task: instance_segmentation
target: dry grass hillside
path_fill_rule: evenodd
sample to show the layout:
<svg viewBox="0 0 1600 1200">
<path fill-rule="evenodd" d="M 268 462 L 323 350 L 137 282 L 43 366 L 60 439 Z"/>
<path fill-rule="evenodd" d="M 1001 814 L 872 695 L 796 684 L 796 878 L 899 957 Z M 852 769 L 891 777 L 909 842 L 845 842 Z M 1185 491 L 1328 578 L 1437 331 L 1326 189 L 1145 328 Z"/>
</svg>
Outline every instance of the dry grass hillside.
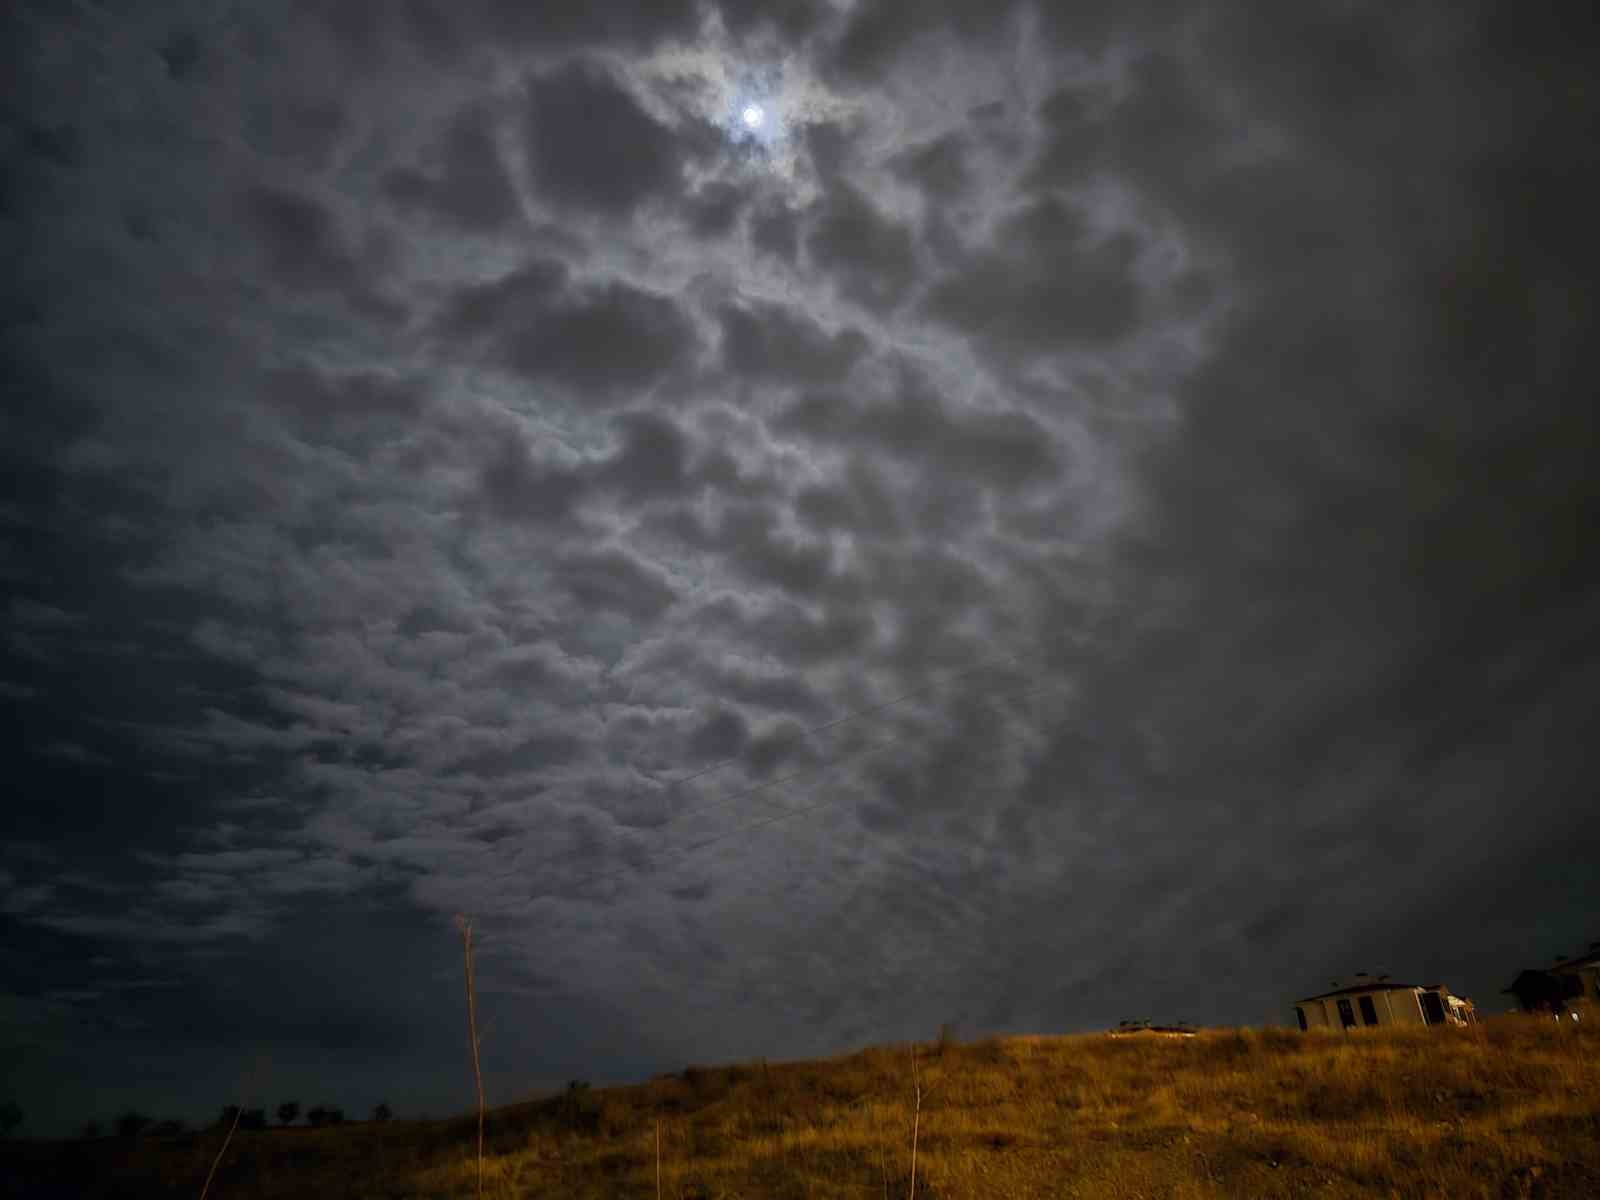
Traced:
<svg viewBox="0 0 1600 1200">
<path fill-rule="evenodd" d="M 916 1197 L 1250 1197 L 1301 1196 L 1600 1197 L 1600 1028 L 1504 1016 L 1475 1027 L 1323 1033 L 1205 1031 L 1193 1039 L 1028 1036 L 914 1048 L 903 1046 L 874 1048 L 832 1060 L 697 1068 L 637 1085 L 582 1091 L 490 1112 L 483 1195 L 496 1198 L 906 1197 L 911 1186 L 914 1126 Z M 472 1197 L 477 1185 L 475 1117 L 235 1134 L 217 1169 L 212 1197 Z M 184 1137 L 9 1145 L 0 1164 L 14 1195 L 197 1196 L 224 1134 L 210 1131 Z"/>
</svg>

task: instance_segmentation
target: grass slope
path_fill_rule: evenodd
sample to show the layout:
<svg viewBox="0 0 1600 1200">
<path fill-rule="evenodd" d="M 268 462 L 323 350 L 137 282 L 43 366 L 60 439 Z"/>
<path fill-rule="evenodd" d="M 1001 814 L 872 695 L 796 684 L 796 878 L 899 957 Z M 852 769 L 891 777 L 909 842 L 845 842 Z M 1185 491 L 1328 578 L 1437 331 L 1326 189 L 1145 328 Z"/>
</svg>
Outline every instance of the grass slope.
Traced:
<svg viewBox="0 0 1600 1200">
<path fill-rule="evenodd" d="M 696 1068 L 641 1084 L 583 1092 L 496 1109 L 489 1117 L 484 1194 L 489 1197 L 655 1197 L 660 1121 L 660 1195 L 671 1198 L 907 1196 L 913 1117 L 917 1122 L 917 1197 L 1254 1197 L 1301 1196 L 1600 1197 L 1600 1028 L 1504 1016 L 1472 1029 L 1369 1030 L 1351 1034 L 1204 1030 L 1196 1039 L 1025 1036 L 915 1049 L 923 1104 L 915 1115 L 911 1046 L 880 1047 L 825 1061 Z M 471 1197 L 476 1193 L 475 1116 L 450 1120 L 235 1134 L 212 1187 L 214 1197 Z M 0 1153 L 0 1195 L 196 1196 L 224 1134 L 209 1131 L 188 1136 L 67 1143 L 12 1143 Z"/>
</svg>

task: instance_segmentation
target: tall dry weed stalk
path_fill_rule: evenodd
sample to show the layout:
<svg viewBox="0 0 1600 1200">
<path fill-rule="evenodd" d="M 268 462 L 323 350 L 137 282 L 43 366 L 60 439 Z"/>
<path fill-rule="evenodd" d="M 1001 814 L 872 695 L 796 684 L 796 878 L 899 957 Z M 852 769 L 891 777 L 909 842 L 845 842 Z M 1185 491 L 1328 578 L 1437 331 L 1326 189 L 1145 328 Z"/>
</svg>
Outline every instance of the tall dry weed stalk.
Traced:
<svg viewBox="0 0 1600 1200">
<path fill-rule="evenodd" d="M 910 1048 L 914 1098 L 914 1115 L 911 1148 L 908 1200 L 914 1200 L 916 1188 L 916 1173 L 920 1116 L 923 1094 L 916 1054 L 916 1043 L 912 1042 Z"/>
<path fill-rule="evenodd" d="M 222 1146 L 214 1159 L 202 1189 L 200 1200 L 204 1200 L 209 1191 L 209 1188 L 215 1173 L 237 1127 L 243 1111 L 243 1104 L 234 1105 L 234 1119 Z"/>
<path fill-rule="evenodd" d="M 464 953 L 469 1025 L 469 1037 L 476 1087 L 478 1106 L 477 1173 L 477 1195 L 481 1200 L 483 1188 L 483 1168 L 485 1099 L 482 1081 L 478 1034 L 475 1013 L 475 979 L 472 949 L 472 921 L 465 916 L 457 914 L 456 925 L 462 936 Z"/>
<path fill-rule="evenodd" d="M 264 1054 L 257 1057 L 252 1065 L 239 1079 L 237 1086 L 239 1102 L 234 1105 L 234 1118 L 222 1145 L 214 1159 L 202 1189 L 200 1200 L 205 1200 L 218 1167 L 239 1124 L 247 1102 L 246 1098 L 267 1083 L 270 1072 L 270 1060 Z"/>
</svg>

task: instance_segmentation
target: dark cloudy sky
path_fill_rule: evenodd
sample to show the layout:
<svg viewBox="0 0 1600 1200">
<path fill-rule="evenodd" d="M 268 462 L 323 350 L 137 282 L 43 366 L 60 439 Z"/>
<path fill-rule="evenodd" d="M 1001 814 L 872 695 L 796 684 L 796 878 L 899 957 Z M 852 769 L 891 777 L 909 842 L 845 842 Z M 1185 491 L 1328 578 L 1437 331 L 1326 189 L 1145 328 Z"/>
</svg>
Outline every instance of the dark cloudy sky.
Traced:
<svg viewBox="0 0 1600 1200">
<path fill-rule="evenodd" d="M 769 3 L 377 0 L 244 4 L 19 0 L 0 19 L 4 413 L 0 413 L 0 706 L 7 816 L 0 876 L 0 1035 L 9 1087 L 41 1133 L 132 1105 L 204 1117 L 250 1078 L 251 1098 L 450 1112 L 470 1105 L 456 912 L 476 916 L 491 1101 L 577 1076 L 601 1082 L 754 1055 L 804 1056 L 936 1030 L 1082 1031 L 1128 1019 L 1283 1023 L 1290 1000 L 1362 969 L 1453 986 L 1495 1011 L 1514 971 L 1600 936 L 1595 695 L 1600 689 L 1594 214 L 1599 102 L 1587 5 L 773 0 Z"/>
</svg>

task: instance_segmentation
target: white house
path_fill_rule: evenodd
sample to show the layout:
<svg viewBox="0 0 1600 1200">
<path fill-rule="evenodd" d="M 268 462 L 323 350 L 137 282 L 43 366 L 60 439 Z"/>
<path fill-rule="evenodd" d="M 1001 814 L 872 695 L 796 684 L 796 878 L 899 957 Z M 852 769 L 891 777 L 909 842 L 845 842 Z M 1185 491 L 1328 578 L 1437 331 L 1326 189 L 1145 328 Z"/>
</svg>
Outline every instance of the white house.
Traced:
<svg viewBox="0 0 1600 1200">
<path fill-rule="evenodd" d="M 1343 1030 L 1372 1026 L 1406 1025 L 1415 1026 L 1444 1024 L 1465 1025 L 1477 1021 L 1471 1001 L 1452 995 L 1443 984 L 1428 985 L 1400 984 L 1389 981 L 1387 976 L 1371 977 L 1359 974 L 1356 984 L 1293 1002 L 1299 1029 L 1324 1028 Z"/>
</svg>

